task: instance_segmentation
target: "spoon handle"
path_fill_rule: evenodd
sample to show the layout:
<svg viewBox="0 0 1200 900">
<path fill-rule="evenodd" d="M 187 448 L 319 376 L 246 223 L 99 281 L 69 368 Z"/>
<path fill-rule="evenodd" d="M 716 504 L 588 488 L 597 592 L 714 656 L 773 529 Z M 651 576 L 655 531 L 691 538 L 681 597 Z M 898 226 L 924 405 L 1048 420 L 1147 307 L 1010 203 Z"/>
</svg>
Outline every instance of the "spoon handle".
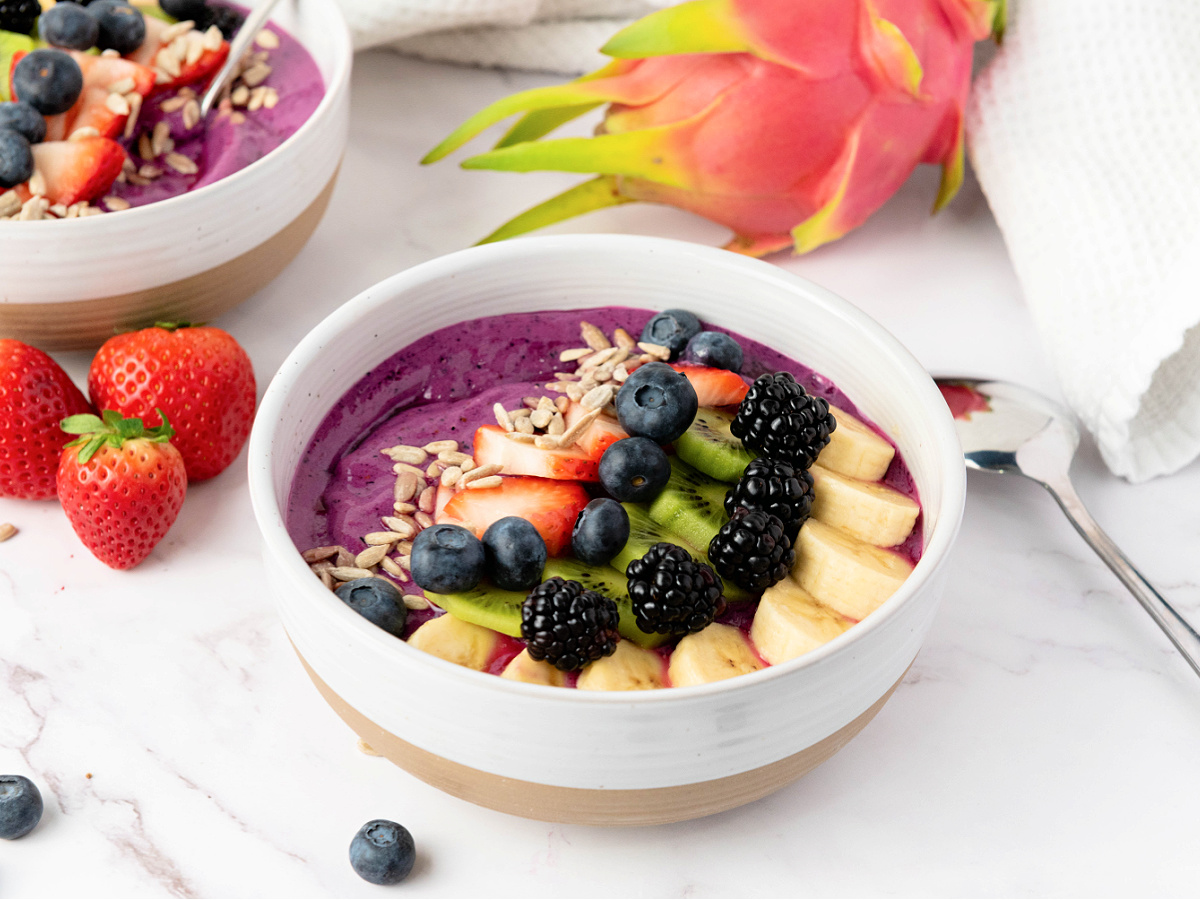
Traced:
<svg viewBox="0 0 1200 900">
<path fill-rule="evenodd" d="M 1064 511 L 1078 532 L 1121 581 L 1156 622 L 1195 671 L 1200 675 L 1200 636 L 1142 575 L 1092 517 L 1083 504 L 1070 481 L 1064 478 L 1046 486 Z"/>
<path fill-rule="evenodd" d="M 247 16 L 245 21 L 233 38 L 227 59 L 201 98 L 201 117 L 206 117 L 224 88 L 231 78 L 240 60 L 267 21 L 272 10 L 280 0 L 260 0 Z"/>
</svg>

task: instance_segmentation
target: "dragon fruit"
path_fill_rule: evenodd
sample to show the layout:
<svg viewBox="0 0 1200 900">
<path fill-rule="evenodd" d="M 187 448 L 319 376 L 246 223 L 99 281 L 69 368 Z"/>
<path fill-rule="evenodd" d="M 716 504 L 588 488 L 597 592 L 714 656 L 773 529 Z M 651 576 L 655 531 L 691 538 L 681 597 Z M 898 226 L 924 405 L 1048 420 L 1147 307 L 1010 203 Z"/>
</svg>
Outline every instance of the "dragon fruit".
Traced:
<svg viewBox="0 0 1200 900">
<path fill-rule="evenodd" d="M 941 164 L 943 172 L 934 212 L 950 201 L 962 181 L 964 148 L 963 111 L 970 84 L 973 44 L 1002 27 L 1004 0 L 694 0 L 653 13 L 616 34 L 602 50 L 613 62 L 568 84 L 523 91 L 492 104 L 461 125 L 422 161 L 428 163 L 443 158 L 490 126 L 516 114 L 523 114 L 492 150 L 463 161 L 463 168 L 520 171 L 547 170 L 599 173 L 593 178 L 517 216 L 483 241 L 504 239 L 595 209 L 641 200 L 684 208 L 728 227 L 736 234 L 727 248 L 757 257 L 793 246 L 799 254 L 841 237 L 862 223 L 897 190 L 919 163 Z M 541 139 L 559 126 L 604 104 L 609 104 L 602 124 L 592 138 Z"/>
</svg>

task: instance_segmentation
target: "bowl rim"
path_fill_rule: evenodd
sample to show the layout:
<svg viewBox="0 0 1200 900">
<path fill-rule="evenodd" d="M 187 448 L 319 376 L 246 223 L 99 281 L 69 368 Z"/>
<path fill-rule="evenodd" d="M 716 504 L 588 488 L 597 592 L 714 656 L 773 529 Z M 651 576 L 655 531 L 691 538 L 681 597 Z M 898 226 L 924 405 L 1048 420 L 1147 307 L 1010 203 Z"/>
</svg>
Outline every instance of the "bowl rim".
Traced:
<svg viewBox="0 0 1200 900">
<path fill-rule="evenodd" d="M 622 692 L 565 690 L 551 686 L 525 683 L 463 667 L 406 645 L 339 602 L 333 612 L 354 636 L 384 653 L 416 654 L 413 665 L 429 666 L 444 677 L 499 693 L 574 704 L 646 704 L 691 702 L 709 695 L 745 691 L 780 678 L 788 678 L 842 652 L 886 625 L 943 567 L 960 528 L 966 495 L 966 470 L 952 416 L 931 376 L 906 347 L 879 323 L 845 299 L 804 278 L 766 262 L 719 249 L 674 239 L 621 234 L 534 236 L 463 249 L 416 264 L 365 289 L 322 319 L 292 350 L 270 382 L 259 407 L 249 445 L 248 459 L 250 499 L 271 564 L 283 564 L 301 584 L 311 580 L 310 594 L 337 598 L 312 577 L 285 525 L 284 512 L 274 500 L 272 448 L 294 381 L 334 337 L 347 332 L 367 313 L 387 304 L 417 285 L 453 278 L 467 264 L 473 268 L 497 261 L 533 257 L 545 252 L 627 255 L 632 252 L 673 254 L 706 265 L 740 270 L 746 277 L 774 283 L 864 330 L 909 376 L 931 419 L 927 437 L 945 466 L 937 529 L 926 540 L 919 562 L 900 588 L 865 619 L 820 647 L 791 660 L 721 681 L 661 690 Z"/>
<path fill-rule="evenodd" d="M 299 128 L 278 145 L 248 165 L 204 187 L 122 211 L 122 224 L 131 222 L 130 216 L 140 217 L 163 212 L 169 213 L 182 204 L 196 197 L 207 199 L 215 190 L 236 187 L 265 165 L 269 165 L 276 156 L 294 143 L 307 139 L 308 133 L 317 128 L 335 102 L 338 94 L 348 86 L 354 53 L 352 35 L 340 8 L 334 0 L 309 0 L 323 6 L 337 24 L 336 47 L 340 48 L 333 71 L 325 85 L 323 95 L 317 106 Z M 88 227 L 101 227 L 107 216 L 89 216 L 72 219 L 48 218 L 34 221 L 43 227 L 63 227 L 64 223 L 90 223 Z M 311 51 L 297 35 L 277 25 L 275 26 L 300 44 L 311 57 Z M 267 24 L 276 24 L 270 17 Z"/>
</svg>

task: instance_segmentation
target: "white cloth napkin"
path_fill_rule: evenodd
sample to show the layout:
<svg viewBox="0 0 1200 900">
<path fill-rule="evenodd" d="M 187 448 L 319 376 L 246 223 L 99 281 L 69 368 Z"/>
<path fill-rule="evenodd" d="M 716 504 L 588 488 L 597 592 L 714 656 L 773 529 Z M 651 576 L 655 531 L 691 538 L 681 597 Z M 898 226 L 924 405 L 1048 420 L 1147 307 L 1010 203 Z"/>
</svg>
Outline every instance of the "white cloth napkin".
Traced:
<svg viewBox="0 0 1200 900">
<path fill-rule="evenodd" d="M 1009 28 L 1001 50 L 977 79 L 968 116 L 969 143 L 973 164 L 1002 230 L 1024 292 L 1068 400 L 1096 440 L 1110 469 L 1134 482 L 1178 470 L 1200 454 L 1200 144 L 1200 5 L 1193 0 L 1009 0 Z"/>
<path fill-rule="evenodd" d="M 671 4 L 675 0 L 337 0 L 352 30 L 357 50 L 381 45 L 427 59 L 486 66 L 578 74 L 601 66 L 608 60 L 597 51 L 617 30 L 649 12 Z"/>
</svg>

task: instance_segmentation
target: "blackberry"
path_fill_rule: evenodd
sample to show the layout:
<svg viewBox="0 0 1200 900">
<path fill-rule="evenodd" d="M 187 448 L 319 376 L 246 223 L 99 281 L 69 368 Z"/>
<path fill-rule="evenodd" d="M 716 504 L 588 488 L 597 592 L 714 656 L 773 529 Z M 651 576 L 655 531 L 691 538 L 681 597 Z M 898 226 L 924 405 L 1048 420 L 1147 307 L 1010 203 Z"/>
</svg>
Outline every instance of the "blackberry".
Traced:
<svg viewBox="0 0 1200 900">
<path fill-rule="evenodd" d="M 651 547 L 640 559 L 635 559 L 627 565 L 628 590 L 638 628 L 647 633 L 682 635 L 699 632 L 724 610 L 723 583 L 711 567 L 695 560 L 685 549 L 673 544 L 661 542 Z"/>
<path fill-rule="evenodd" d="M 0 30 L 28 35 L 32 32 L 37 19 L 42 13 L 39 0 L 0 0 Z"/>
<path fill-rule="evenodd" d="M 708 549 L 709 559 L 720 574 L 749 591 L 760 592 L 784 579 L 795 562 L 795 552 L 781 520 L 767 511 L 738 508 L 730 519 L 713 538 Z"/>
<path fill-rule="evenodd" d="M 204 14 L 196 20 L 196 28 L 203 32 L 213 25 L 217 26 L 226 40 L 232 40 L 245 21 L 245 16 L 233 8 L 216 4 L 210 4 Z"/>
<path fill-rule="evenodd" d="M 806 469 L 812 465 L 820 451 L 827 445 L 836 423 L 825 400 L 809 395 L 789 372 L 761 375 L 752 385 L 739 407 L 731 428 L 733 435 L 741 439 L 745 446 L 758 454 L 791 463 L 795 466 Z"/>
<path fill-rule="evenodd" d="M 585 664 L 615 652 L 618 639 L 618 609 L 614 601 L 594 591 L 585 589 L 579 582 L 555 576 L 547 580 L 531 591 L 522 606 L 521 636 L 526 640 L 529 655 L 536 660 L 544 660 L 564 671 L 579 669 Z"/>
<path fill-rule="evenodd" d="M 794 545 L 800 528 L 809 516 L 813 499 L 813 478 L 805 468 L 797 469 L 789 463 L 759 456 L 749 463 L 736 485 L 725 494 L 724 510 L 731 518 L 738 507 L 750 510 L 762 510 L 779 518 L 789 539 Z"/>
</svg>

